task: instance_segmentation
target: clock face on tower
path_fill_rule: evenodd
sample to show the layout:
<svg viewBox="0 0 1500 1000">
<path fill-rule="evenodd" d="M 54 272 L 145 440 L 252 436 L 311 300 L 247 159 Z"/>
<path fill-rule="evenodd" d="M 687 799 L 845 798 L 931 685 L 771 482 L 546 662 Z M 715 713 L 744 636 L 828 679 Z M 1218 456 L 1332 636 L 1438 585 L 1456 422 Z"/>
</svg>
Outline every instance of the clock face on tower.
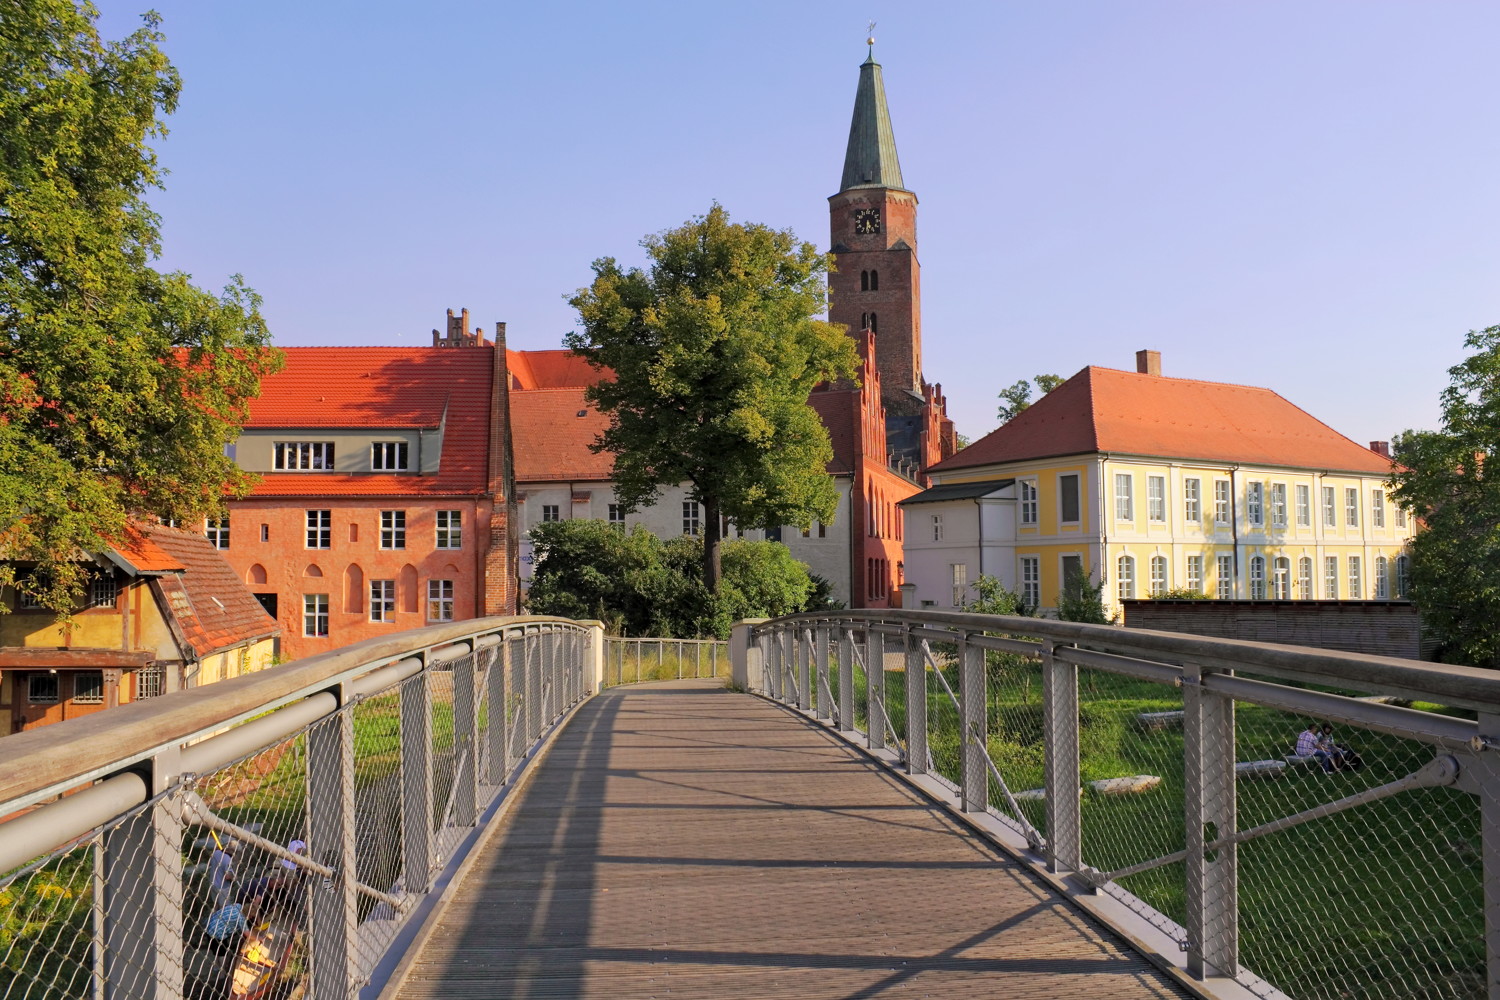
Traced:
<svg viewBox="0 0 1500 1000">
<path fill-rule="evenodd" d="M 880 232 L 880 214 L 877 208 L 863 208 L 855 211 L 853 215 L 854 231 L 858 234 L 876 234 Z"/>
</svg>

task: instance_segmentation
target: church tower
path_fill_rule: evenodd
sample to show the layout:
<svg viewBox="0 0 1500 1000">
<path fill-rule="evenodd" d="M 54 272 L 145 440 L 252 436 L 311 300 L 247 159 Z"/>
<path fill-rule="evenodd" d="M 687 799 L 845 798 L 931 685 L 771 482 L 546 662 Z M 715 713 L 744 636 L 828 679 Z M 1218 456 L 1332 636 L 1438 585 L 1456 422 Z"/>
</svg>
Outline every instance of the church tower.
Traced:
<svg viewBox="0 0 1500 1000">
<path fill-rule="evenodd" d="M 916 231 L 917 197 L 904 187 L 883 86 L 881 66 L 873 60 L 873 38 L 868 59 L 861 65 L 840 190 L 830 198 L 831 248 L 836 258 L 836 272 L 830 275 L 830 320 L 847 326 L 852 334 L 865 328 L 872 332 L 885 409 L 890 418 L 919 415 L 925 403 L 921 361 L 920 294 Z"/>
</svg>

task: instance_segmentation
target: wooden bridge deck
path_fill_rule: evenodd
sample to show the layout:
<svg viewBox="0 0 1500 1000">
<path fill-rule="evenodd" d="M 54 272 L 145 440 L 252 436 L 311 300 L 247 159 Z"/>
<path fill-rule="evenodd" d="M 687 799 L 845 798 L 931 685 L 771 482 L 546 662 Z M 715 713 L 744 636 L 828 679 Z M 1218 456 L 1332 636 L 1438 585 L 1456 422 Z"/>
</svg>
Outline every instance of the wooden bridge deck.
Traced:
<svg viewBox="0 0 1500 1000">
<path fill-rule="evenodd" d="M 830 735 L 767 702 L 698 681 L 610 689 L 581 708 L 466 874 L 400 986 L 399 997 L 815 998 L 940 997 L 1156 998 L 1185 996 L 1176 985 L 943 811 Z"/>
</svg>

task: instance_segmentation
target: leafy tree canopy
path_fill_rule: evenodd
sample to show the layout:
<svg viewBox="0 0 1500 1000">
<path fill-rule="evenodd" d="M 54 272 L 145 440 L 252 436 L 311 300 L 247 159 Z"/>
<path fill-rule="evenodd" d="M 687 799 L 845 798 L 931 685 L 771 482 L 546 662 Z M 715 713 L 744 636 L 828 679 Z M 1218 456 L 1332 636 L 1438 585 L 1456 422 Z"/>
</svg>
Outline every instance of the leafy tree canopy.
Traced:
<svg viewBox="0 0 1500 1000">
<path fill-rule="evenodd" d="M 1008 422 L 1031 405 L 1032 384 L 1023 379 L 1000 391 L 999 396 L 1000 404 L 996 415 L 1002 424 Z M 1053 390 L 1066 379 L 1054 374 L 1039 374 L 1032 380 L 1043 395 Z"/>
<path fill-rule="evenodd" d="M 223 496 L 247 490 L 250 480 L 225 454 L 263 375 L 279 365 L 254 294 L 237 276 L 219 296 L 199 290 L 181 273 L 161 274 L 149 265 L 159 252 L 158 220 L 143 197 L 162 174 L 147 140 L 166 134 L 158 116 L 173 112 L 181 84 L 160 48 L 155 15 L 122 42 L 100 40 L 94 8 L 64 0 L 14 0 L 0 19 L 0 546 L 7 561 L 0 578 L 46 606 L 66 612 L 78 596 L 86 569 L 76 558 L 128 538 L 133 514 L 193 519 L 221 510 Z"/>
<path fill-rule="evenodd" d="M 614 374 L 589 390 L 589 399 L 613 420 L 594 448 L 615 454 L 615 494 L 627 511 L 651 504 L 664 484 L 690 483 L 691 495 L 702 504 L 705 540 L 702 578 L 710 591 L 718 589 L 721 516 L 746 527 L 833 521 L 838 496 L 825 468 L 832 457 L 828 436 L 807 396 L 818 383 L 855 376 L 858 358 L 852 341 L 837 326 L 814 318 L 825 310 L 828 257 L 789 231 L 733 222 L 717 203 L 706 215 L 641 241 L 651 259 L 650 270 L 622 269 L 612 257 L 593 262 L 594 281 L 570 298 L 583 328 L 567 337 L 568 346 L 594 366 Z"/>
<path fill-rule="evenodd" d="M 611 633 L 637 636 L 692 637 L 711 635 L 726 637 L 733 622 L 744 618 L 775 617 L 808 609 L 819 601 L 816 582 L 781 543 L 738 540 L 723 545 L 723 579 L 718 595 L 711 594 L 700 579 L 702 540 L 684 536 L 663 541 L 639 525 L 629 532 L 599 520 L 575 519 L 538 525 L 532 532 L 536 564 L 526 603 L 532 613 L 603 620 Z"/>
<path fill-rule="evenodd" d="M 1449 370 L 1450 384 L 1442 393 L 1442 430 L 1434 431 L 1408 430 L 1394 439 L 1392 498 L 1423 521 L 1423 529 L 1414 537 L 1410 596 L 1421 612 L 1424 627 L 1437 642 L 1440 657 L 1449 662 L 1500 668 L 1500 562 L 1500 325 L 1469 333 L 1464 344 L 1474 353 Z"/>
</svg>

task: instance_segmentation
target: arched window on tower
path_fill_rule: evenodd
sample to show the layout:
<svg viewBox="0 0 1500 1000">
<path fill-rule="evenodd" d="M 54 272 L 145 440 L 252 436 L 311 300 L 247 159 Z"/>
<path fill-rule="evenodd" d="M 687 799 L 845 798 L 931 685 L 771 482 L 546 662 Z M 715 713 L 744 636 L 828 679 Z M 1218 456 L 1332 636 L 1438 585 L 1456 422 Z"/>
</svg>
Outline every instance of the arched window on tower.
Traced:
<svg viewBox="0 0 1500 1000">
<path fill-rule="evenodd" d="M 878 272 L 874 270 L 870 270 L 868 273 L 868 290 L 873 291 L 878 291 Z"/>
<path fill-rule="evenodd" d="M 871 333 L 877 333 L 877 316 L 873 312 L 869 314 L 867 326 Z"/>
<path fill-rule="evenodd" d="M 866 291 L 870 290 L 870 272 L 866 271 L 861 271 L 861 290 Z"/>
<path fill-rule="evenodd" d="M 862 313 L 861 316 L 860 325 L 861 329 L 869 329 L 869 313 Z"/>
</svg>

